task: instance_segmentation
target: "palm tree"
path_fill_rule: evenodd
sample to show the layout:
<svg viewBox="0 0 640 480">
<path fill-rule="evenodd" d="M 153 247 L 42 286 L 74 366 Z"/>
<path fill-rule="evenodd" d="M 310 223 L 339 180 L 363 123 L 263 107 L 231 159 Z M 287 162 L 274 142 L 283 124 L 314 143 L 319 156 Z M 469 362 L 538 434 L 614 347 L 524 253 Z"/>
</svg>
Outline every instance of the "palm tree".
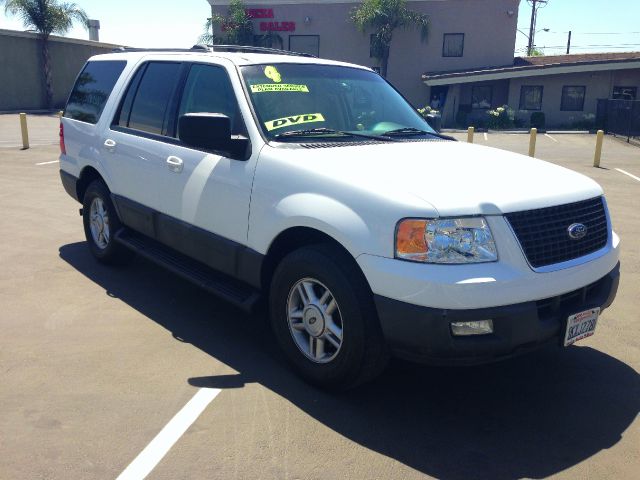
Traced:
<svg viewBox="0 0 640 480">
<path fill-rule="evenodd" d="M 39 34 L 42 45 L 42 53 L 43 71 L 46 88 L 46 105 L 50 110 L 53 106 L 53 88 L 51 70 L 51 62 L 49 50 L 49 38 L 52 33 L 65 34 L 72 26 L 75 21 L 79 21 L 87 29 L 88 18 L 86 13 L 74 3 L 61 3 L 57 0 L 4 0 L 6 13 L 19 16 L 22 20 L 25 27 L 33 29 Z"/>
<path fill-rule="evenodd" d="M 429 16 L 409 10 L 406 5 L 406 0 L 363 0 L 361 4 L 352 11 L 351 19 L 359 30 L 364 33 L 368 30 L 373 30 L 371 49 L 373 55 L 380 63 L 380 73 L 384 78 L 387 74 L 388 62 L 393 33 L 398 28 L 420 28 L 421 41 L 426 41 L 428 34 Z"/>
<path fill-rule="evenodd" d="M 199 39 L 200 42 L 208 44 L 218 44 L 223 43 L 233 45 L 252 45 L 254 41 L 253 34 L 254 33 L 253 24 L 251 16 L 246 13 L 246 8 L 244 4 L 241 0 L 231 0 L 229 5 L 227 17 L 215 14 L 211 18 L 207 19 L 204 32 Z M 217 36 L 214 31 L 214 27 L 220 27 L 224 36 Z"/>
</svg>

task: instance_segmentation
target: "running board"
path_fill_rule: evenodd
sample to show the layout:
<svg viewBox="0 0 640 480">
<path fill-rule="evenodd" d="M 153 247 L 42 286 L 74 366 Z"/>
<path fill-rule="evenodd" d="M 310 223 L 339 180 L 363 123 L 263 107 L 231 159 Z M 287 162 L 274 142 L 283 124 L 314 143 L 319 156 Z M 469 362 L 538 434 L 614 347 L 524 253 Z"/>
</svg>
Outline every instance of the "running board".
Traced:
<svg viewBox="0 0 640 480">
<path fill-rule="evenodd" d="M 247 312 L 251 312 L 260 298 L 259 292 L 251 287 L 228 276 L 214 270 L 199 262 L 194 260 L 147 237 L 127 229 L 120 229 L 115 236 L 116 241 L 141 256 L 163 267 L 214 295 L 229 302 Z"/>
</svg>

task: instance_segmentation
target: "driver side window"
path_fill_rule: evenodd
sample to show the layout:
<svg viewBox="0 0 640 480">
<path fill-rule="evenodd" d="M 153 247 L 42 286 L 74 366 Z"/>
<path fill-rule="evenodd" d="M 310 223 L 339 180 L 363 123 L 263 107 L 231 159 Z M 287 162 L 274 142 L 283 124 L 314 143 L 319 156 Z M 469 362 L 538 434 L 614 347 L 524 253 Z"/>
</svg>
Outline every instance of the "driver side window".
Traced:
<svg viewBox="0 0 640 480">
<path fill-rule="evenodd" d="M 227 73 L 225 69 L 217 66 L 198 64 L 192 64 L 185 85 L 179 109 L 179 117 L 188 113 L 221 113 L 228 116 L 231 121 L 232 134 L 246 134 L 233 89 Z"/>
</svg>

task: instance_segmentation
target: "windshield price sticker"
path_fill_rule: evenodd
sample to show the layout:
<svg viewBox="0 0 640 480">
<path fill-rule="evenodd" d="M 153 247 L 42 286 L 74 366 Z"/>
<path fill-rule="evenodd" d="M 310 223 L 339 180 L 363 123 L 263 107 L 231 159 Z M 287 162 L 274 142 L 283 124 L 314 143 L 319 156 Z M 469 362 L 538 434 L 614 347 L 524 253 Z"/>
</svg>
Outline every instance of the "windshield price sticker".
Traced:
<svg viewBox="0 0 640 480">
<path fill-rule="evenodd" d="M 309 93 L 308 85 L 284 84 L 259 84 L 257 85 L 251 85 L 251 93 L 277 92 L 296 92 Z"/>
<path fill-rule="evenodd" d="M 264 72 L 265 76 L 271 80 L 276 83 L 281 83 L 282 79 L 281 75 L 275 66 L 267 66 L 264 68 Z"/>
<path fill-rule="evenodd" d="M 325 119 L 321 113 L 315 113 L 313 114 L 307 114 L 285 117 L 265 122 L 265 126 L 268 132 L 274 130 L 288 126 L 302 124 L 317 122 L 324 122 Z"/>
</svg>

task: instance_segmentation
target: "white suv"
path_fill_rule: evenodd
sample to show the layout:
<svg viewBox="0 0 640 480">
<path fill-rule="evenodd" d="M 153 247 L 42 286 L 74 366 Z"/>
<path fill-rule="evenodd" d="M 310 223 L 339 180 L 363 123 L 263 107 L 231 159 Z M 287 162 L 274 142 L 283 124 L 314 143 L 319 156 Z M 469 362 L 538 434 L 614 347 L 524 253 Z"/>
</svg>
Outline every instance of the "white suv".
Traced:
<svg viewBox="0 0 640 480">
<path fill-rule="evenodd" d="M 507 357 L 550 343 L 565 346 L 593 333 L 599 313 L 614 300 L 619 278 L 619 239 L 612 229 L 602 188 L 585 176 L 552 164 L 500 150 L 462 143 L 436 133 L 390 84 L 368 68 L 267 49 L 224 46 L 174 50 L 127 50 L 91 58 L 79 75 L 61 122 L 61 178 L 66 191 L 81 203 L 87 243 L 95 258 L 106 263 L 120 263 L 136 252 L 249 311 L 264 293 L 268 298 L 273 331 L 292 365 L 309 381 L 328 388 L 347 388 L 373 378 L 384 366 L 389 354 L 424 362 L 471 364 Z"/>
</svg>

